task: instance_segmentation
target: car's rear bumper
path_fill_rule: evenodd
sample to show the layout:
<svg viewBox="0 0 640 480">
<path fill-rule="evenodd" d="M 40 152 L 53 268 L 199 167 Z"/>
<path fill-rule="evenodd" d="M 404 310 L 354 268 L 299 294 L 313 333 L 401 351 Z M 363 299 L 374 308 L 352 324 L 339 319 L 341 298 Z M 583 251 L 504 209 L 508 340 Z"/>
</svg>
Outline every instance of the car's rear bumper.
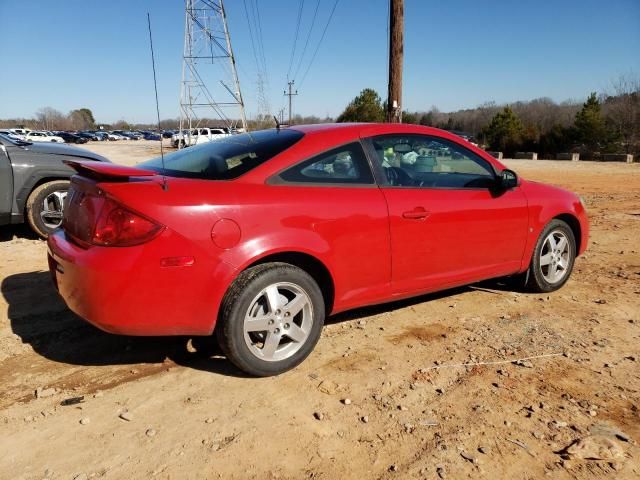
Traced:
<svg viewBox="0 0 640 480">
<path fill-rule="evenodd" d="M 231 274 L 230 268 L 222 264 L 215 266 L 200 255 L 192 266 L 172 267 L 160 266 L 161 259 L 176 253 L 180 255 L 193 254 L 188 245 L 181 249 L 173 247 L 168 251 L 164 245 L 175 245 L 176 238 L 162 238 L 172 233 L 166 232 L 150 243 L 133 247 L 99 247 L 81 248 L 66 238 L 63 231 L 57 231 L 48 237 L 48 257 L 50 270 L 54 284 L 70 309 L 93 325 L 105 331 L 118 334 L 151 336 L 160 335 L 206 335 L 211 333 L 215 325 L 219 304 L 225 291 L 224 278 Z"/>
</svg>

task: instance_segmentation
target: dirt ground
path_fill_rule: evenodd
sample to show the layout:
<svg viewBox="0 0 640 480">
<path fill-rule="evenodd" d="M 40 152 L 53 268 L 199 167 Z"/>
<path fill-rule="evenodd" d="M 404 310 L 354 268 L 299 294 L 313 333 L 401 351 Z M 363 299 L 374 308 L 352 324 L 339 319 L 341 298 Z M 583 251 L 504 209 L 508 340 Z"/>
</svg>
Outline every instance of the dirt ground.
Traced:
<svg viewBox="0 0 640 480">
<path fill-rule="evenodd" d="M 500 282 L 490 282 L 388 305 L 357 310 L 329 319 L 317 348 L 302 366 L 277 378 L 246 379 L 208 344 L 183 338 L 137 338 L 113 336 L 96 330 L 68 311 L 51 286 L 46 261 L 46 246 L 23 227 L 0 227 L 0 479 L 177 478 L 297 479 L 390 478 L 429 479 L 487 478 L 538 479 L 640 478 L 640 191 L 640 165 L 538 161 L 506 161 L 520 175 L 569 188 L 584 196 L 593 226 L 588 252 L 577 260 L 572 278 L 562 290 L 546 296 L 514 292 Z M 134 164 L 157 153 L 157 146 L 148 141 L 89 145 L 118 163 Z M 536 356 L 515 364 L 511 360 Z"/>
</svg>

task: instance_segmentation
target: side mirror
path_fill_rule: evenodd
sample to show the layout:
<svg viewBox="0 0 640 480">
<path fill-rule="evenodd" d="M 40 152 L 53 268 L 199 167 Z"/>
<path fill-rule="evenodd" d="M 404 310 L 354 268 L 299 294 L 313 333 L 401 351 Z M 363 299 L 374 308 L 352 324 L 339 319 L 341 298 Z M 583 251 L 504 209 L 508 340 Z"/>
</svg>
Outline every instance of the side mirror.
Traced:
<svg viewBox="0 0 640 480">
<path fill-rule="evenodd" d="M 507 169 L 501 171 L 498 181 L 499 185 L 502 189 L 506 190 L 517 187 L 519 182 L 517 175 L 514 171 Z"/>
</svg>

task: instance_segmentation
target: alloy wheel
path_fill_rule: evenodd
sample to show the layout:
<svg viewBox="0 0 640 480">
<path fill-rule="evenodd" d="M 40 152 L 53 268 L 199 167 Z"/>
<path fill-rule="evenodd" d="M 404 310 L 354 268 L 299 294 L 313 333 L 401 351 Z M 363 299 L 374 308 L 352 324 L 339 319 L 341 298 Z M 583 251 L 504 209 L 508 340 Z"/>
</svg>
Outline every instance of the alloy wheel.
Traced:
<svg viewBox="0 0 640 480">
<path fill-rule="evenodd" d="M 545 239 L 540 254 L 540 259 L 539 264 L 542 275 L 548 283 L 553 284 L 560 282 L 567 275 L 570 262 L 570 255 L 572 255 L 570 244 L 566 235 L 560 230 L 553 230 Z"/>
<path fill-rule="evenodd" d="M 43 201 L 43 206 L 40 215 L 43 221 L 44 225 L 48 228 L 54 229 L 58 227 L 62 224 L 64 203 L 67 195 L 67 191 L 54 191 L 45 197 Z"/>
<path fill-rule="evenodd" d="M 252 300 L 244 319 L 243 329 L 245 342 L 252 354 L 261 360 L 274 362 L 283 360 L 292 356 L 305 344 L 311 331 L 313 323 L 313 306 L 309 295 L 299 286 L 292 283 L 281 282 L 270 285 L 264 289 Z"/>
</svg>

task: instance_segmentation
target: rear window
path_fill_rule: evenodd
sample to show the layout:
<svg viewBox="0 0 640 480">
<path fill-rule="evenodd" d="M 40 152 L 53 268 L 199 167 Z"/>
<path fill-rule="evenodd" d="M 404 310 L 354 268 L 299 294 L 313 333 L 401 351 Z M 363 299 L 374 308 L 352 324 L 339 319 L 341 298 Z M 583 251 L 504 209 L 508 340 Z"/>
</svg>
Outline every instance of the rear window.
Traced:
<svg viewBox="0 0 640 480">
<path fill-rule="evenodd" d="M 227 180 L 234 179 L 260 165 L 289 148 L 301 139 L 305 135 L 297 130 L 284 129 L 280 130 L 272 129 L 236 135 L 200 145 L 186 148 L 164 156 L 164 169 L 162 165 L 162 158 L 158 157 L 138 165 L 139 167 L 153 170 L 168 176 L 215 180 Z"/>
</svg>

